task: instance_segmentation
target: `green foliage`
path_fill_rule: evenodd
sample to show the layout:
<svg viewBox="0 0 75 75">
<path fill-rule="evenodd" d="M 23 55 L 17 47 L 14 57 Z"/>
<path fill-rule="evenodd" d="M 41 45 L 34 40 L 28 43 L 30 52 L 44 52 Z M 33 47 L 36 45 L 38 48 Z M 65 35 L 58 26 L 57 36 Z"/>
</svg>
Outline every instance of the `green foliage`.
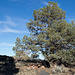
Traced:
<svg viewBox="0 0 75 75">
<path fill-rule="evenodd" d="M 13 47 L 13 51 L 15 52 L 16 56 L 20 56 L 18 57 L 23 56 L 29 55 L 28 54 L 27 50 L 28 51 L 27 49 L 27 45 L 23 44 L 26 43 L 26 42 L 25 38 L 28 36 L 24 36 L 23 40 L 21 42 L 20 38 L 17 38 L 15 43 L 15 47 Z M 24 40 L 25 40 L 25 41 L 24 42 Z"/>
<path fill-rule="evenodd" d="M 72 49 L 73 46 L 74 48 L 74 43 L 75 39 L 74 41 L 75 36 L 74 38 L 75 31 L 72 31 L 75 29 L 73 20 L 71 25 L 71 23 L 67 23 L 65 20 L 65 11 L 64 11 L 58 7 L 57 3 L 55 2 L 48 2 L 48 5 L 47 6 L 42 8 L 38 10 L 34 10 L 33 14 L 34 18 L 34 20 L 30 20 L 29 24 L 28 22 L 27 24 L 27 28 L 28 26 L 29 31 L 33 33 L 32 36 L 34 36 L 33 40 L 35 40 L 34 43 L 34 45 L 38 45 L 39 47 L 39 49 L 46 58 L 49 58 L 50 56 L 50 54 L 54 54 L 60 50 L 60 51 L 66 49 L 64 50 L 68 49 L 66 50 Z M 70 44 L 71 46 L 68 45 Z"/>
<path fill-rule="evenodd" d="M 61 59 L 64 64 L 65 62 L 68 63 L 75 63 L 75 49 L 73 49 L 69 51 L 64 50 L 62 51 L 58 51 L 60 52 L 56 53 L 56 59 Z"/>
<path fill-rule="evenodd" d="M 17 47 L 17 50 L 31 50 L 33 54 L 36 54 L 39 50 L 43 55 L 43 56 L 49 60 L 49 57 L 52 55 L 58 56 L 58 54 L 60 54 L 61 58 L 64 54 L 69 55 L 67 54 L 69 52 L 70 55 L 70 50 L 73 50 L 75 47 L 75 24 L 73 20 L 71 23 L 67 23 L 66 19 L 65 21 L 65 16 L 66 12 L 59 8 L 57 4 L 57 2 L 48 2 L 48 5 L 47 6 L 37 10 L 34 10 L 33 14 L 34 18 L 34 20 L 30 19 L 30 22 L 27 23 L 27 27 L 31 33 L 31 37 L 28 37 L 25 35 L 22 40 L 22 43 L 20 43 L 20 39 L 19 38 L 17 43 L 16 41 L 16 45 L 15 49 L 15 51 Z M 21 44 L 23 45 L 20 46 L 20 44 Z M 17 45 L 18 42 L 19 45 Z M 65 53 L 66 50 L 67 53 Z M 66 59 L 67 58 L 63 59 L 66 60 Z M 74 55 L 73 57 L 75 57 Z"/>
</svg>

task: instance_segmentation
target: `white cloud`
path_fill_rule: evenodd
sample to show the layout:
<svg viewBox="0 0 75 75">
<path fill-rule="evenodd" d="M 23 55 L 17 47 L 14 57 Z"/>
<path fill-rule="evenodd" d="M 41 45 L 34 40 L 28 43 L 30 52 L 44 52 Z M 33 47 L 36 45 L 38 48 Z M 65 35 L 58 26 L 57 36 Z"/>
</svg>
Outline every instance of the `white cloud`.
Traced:
<svg viewBox="0 0 75 75">
<path fill-rule="evenodd" d="M 71 19 L 67 19 L 71 22 L 72 20 L 75 21 L 75 19 L 73 18 L 69 18 Z"/>
<path fill-rule="evenodd" d="M 26 29 L 27 30 L 26 26 L 26 22 L 27 24 L 28 20 L 23 18 L 12 17 L 12 18 L 8 16 L 4 17 L 7 19 L 4 21 L 0 21 L 0 27 L 1 25 L 0 30 L 0 34 L 5 33 L 30 33 L 28 31 L 24 31 L 18 30 L 19 27 L 21 29 L 25 27 Z M 16 26 L 18 28 L 16 29 L 8 28 L 8 26 L 11 27 Z"/>
<path fill-rule="evenodd" d="M 22 0 L 8 0 L 11 1 L 15 2 L 18 1 L 24 1 Z"/>
<path fill-rule="evenodd" d="M 12 18 L 8 16 L 4 17 L 7 19 L 4 21 L 0 21 L 0 24 L 3 25 L 8 25 L 13 26 L 17 26 L 17 24 L 11 19 Z"/>
<path fill-rule="evenodd" d="M 12 1 L 19 1 L 17 0 L 9 0 Z"/>
<path fill-rule="evenodd" d="M 43 1 L 44 6 L 45 5 L 48 5 L 48 2 Z"/>
<path fill-rule="evenodd" d="M 24 31 L 12 29 L 7 27 L 3 28 L 5 29 L 0 29 L 0 33 L 30 33 L 28 31 Z"/>
<path fill-rule="evenodd" d="M 30 21 L 28 19 L 20 18 L 15 17 L 13 18 L 12 18 L 14 22 L 19 22 L 17 23 L 22 22 L 20 23 L 25 22 L 23 23 Z"/>
<path fill-rule="evenodd" d="M 19 25 L 23 26 L 24 24 L 24 27 L 29 20 L 24 18 L 19 18 L 15 17 L 5 16 L 4 20 L 5 19 L 6 20 L 0 21 L 0 25 L 5 26 L 21 26 Z"/>
<path fill-rule="evenodd" d="M 15 46 L 15 44 L 4 43 L 0 43 L 0 46 Z"/>
<path fill-rule="evenodd" d="M 0 25 L 2 23 L 0 20 Z"/>
</svg>

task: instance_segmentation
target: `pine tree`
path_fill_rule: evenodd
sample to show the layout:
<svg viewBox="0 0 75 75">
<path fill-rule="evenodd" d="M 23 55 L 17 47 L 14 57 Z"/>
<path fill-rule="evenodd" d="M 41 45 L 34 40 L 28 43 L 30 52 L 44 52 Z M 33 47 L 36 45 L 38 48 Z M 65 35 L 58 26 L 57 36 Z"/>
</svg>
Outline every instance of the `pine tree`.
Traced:
<svg viewBox="0 0 75 75">
<path fill-rule="evenodd" d="M 75 24 L 73 20 L 72 23 L 67 23 L 66 19 L 65 21 L 65 16 L 66 12 L 59 8 L 57 4 L 57 2 L 48 2 L 48 5 L 40 9 L 36 10 L 35 9 L 33 13 L 34 19 L 35 20 L 30 19 L 30 22 L 27 23 L 27 27 L 31 33 L 31 37 L 27 37 L 26 34 L 23 38 L 22 41 L 27 48 L 27 50 L 31 50 L 34 55 L 35 52 L 35 54 L 40 51 L 43 55 L 43 56 L 49 60 L 50 56 L 53 55 L 57 54 L 58 55 L 57 53 L 62 54 L 60 52 L 64 51 L 64 49 L 67 53 L 69 50 L 69 53 L 71 49 L 72 50 L 74 51 L 75 45 Z M 63 55 L 59 55 L 61 56 Z"/>
<path fill-rule="evenodd" d="M 47 6 L 42 8 L 38 10 L 34 10 L 33 14 L 34 18 L 34 20 L 30 20 L 29 24 L 28 22 L 27 25 L 27 26 L 30 32 L 32 32 L 32 36 L 34 36 L 33 40 L 35 41 L 33 45 L 31 45 L 35 47 L 33 48 L 36 48 L 35 45 L 38 46 L 39 50 L 40 51 L 41 51 L 43 55 L 47 58 L 49 58 L 51 54 L 54 54 L 60 50 L 64 50 L 62 49 L 69 50 L 73 48 L 69 46 L 69 43 L 72 47 L 73 46 L 72 43 L 74 43 L 74 36 L 73 38 L 74 34 L 74 31 L 72 31 L 73 29 L 73 25 L 69 23 L 66 22 L 65 18 L 65 14 L 66 12 L 59 8 L 57 4 L 57 2 L 48 2 L 48 5 Z"/>
</svg>

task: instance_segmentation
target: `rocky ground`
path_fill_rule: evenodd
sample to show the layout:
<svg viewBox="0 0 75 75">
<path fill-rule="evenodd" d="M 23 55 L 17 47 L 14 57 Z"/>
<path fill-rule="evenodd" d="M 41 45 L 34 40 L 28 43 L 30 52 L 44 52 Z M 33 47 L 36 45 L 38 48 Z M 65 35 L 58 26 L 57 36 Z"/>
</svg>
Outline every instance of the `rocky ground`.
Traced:
<svg viewBox="0 0 75 75">
<path fill-rule="evenodd" d="M 16 75 L 75 75 L 75 68 L 65 68 L 61 66 L 62 67 L 56 66 L 57 67 L 46 68 L 43 66 L 39 68 L 31 66 L 32 67 L 28 67 L 24 66 L 22 67 L 21 68 L 20 66 L 19 71 Z"/>
<path fill-rule="evenodd" d="M 69 67 L 64 67 L 64 65 L 60 65 L 60 66 L 56 64 L 51 64 L 50 62 L 50 67 L 49 67 L 45 65 L 49 63 L 45 61 L 45 62 L 40 60 L 42 64 L 40 64 L 39 60 L 36 65 L 36 61 L 35 63 L 32 63 L 30 60 L 29 66 L 27 63 L 29 62 L 25 63 L 24 59 L 25 60 L 24 58 L 16 58 L 5 56 L 0 56 L 0 75 L 75 75 L 75 66 L 73 67 L 67 68 Z"/>
</svg>

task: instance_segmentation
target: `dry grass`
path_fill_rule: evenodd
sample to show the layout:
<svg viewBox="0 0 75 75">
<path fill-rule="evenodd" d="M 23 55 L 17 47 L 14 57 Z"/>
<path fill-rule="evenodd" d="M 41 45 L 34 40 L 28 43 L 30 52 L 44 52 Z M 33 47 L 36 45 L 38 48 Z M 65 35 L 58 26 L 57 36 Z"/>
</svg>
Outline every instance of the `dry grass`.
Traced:
<svg viewBox="0 0 75 75">
<path fill-rule="evenodd" d="M 68 69 L 63 66 L 65 65 L 60 65 L 62 66 L 57 66 L 52 70 L 52 74 L 64 73 L 68 72 Z"/>
</svg>

